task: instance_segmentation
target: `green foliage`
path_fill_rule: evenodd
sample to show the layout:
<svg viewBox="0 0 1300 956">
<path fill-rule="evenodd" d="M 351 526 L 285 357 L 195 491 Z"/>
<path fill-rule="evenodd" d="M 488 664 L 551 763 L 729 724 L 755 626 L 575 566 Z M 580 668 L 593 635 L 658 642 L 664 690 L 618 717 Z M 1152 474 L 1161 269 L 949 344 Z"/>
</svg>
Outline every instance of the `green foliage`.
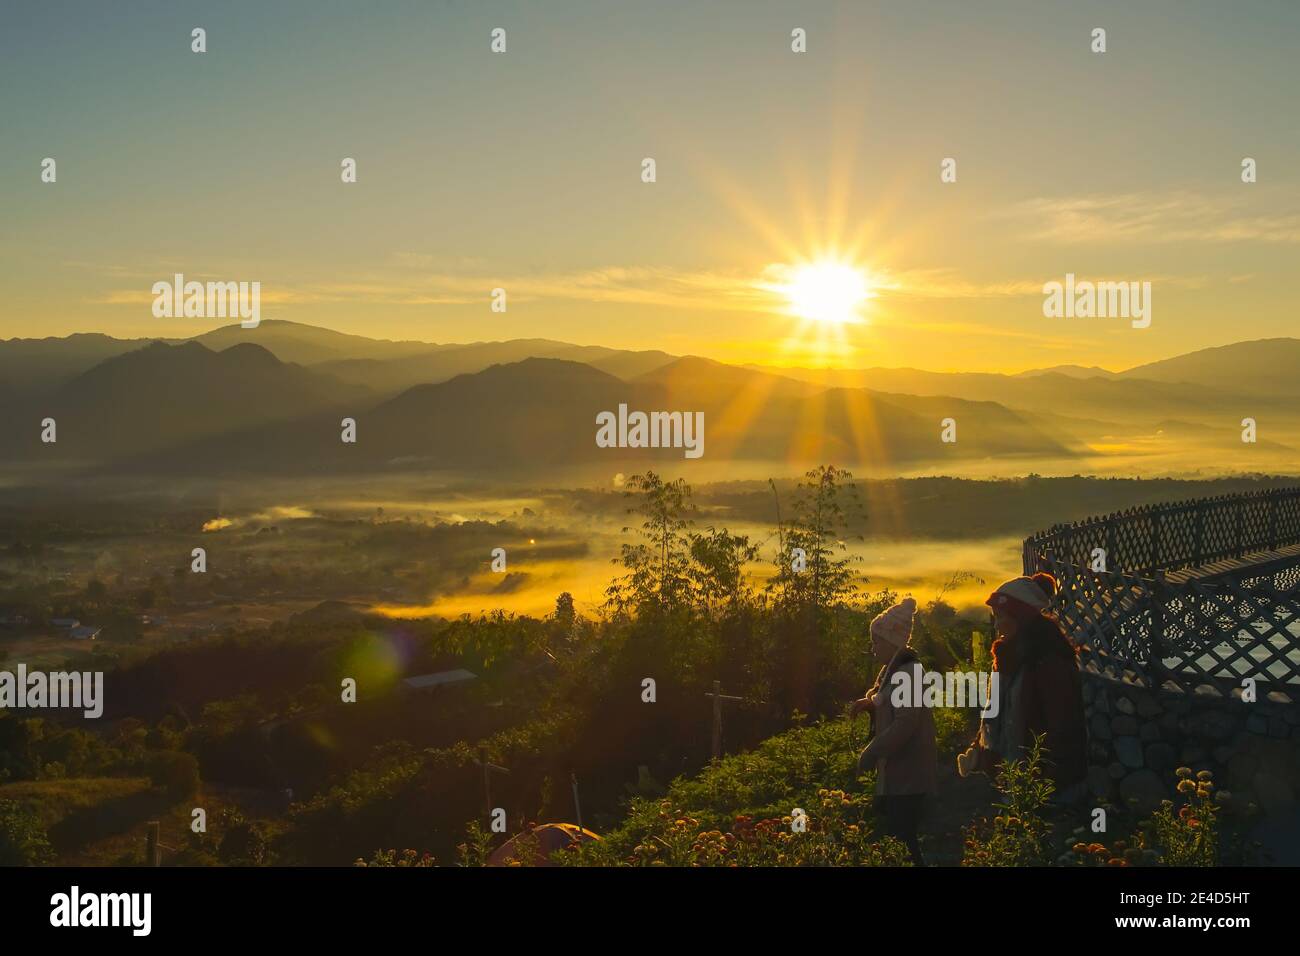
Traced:
<svg viewBox="0 0 1300 956">
<path fill-rule="evenodd" d="M 1216 794 L 1211 770 L 1195 772 L 1186 766 L 1176 770 L 1176 791 L 1180 796 L 1180 802 L 1165 800 L 1144 820 L 1140 822 L 1130 838 L 1117 840 L 1110 844 L 1088 841 L 1086 827 L 1075 830 L 1075 841 L 1058 861 L 1067 865 L 1125 867 L 1137 866 L 1214 867 L 1223 863 L 1224 850 L 1219 817 L 1226 794 Z"/>
<path fill-rule="evenodd" d="M 954 754 L 968 745 L 975 730 L 972 709 L 937 707 L 932 709 L 936 732 L 936 743 L 940 754 Z"/>
<path fill-rule="evenodd" d="M 116 745 L 93 732 L 75 727 L 66 727 L 45 718 L 18 718 L 0 713 L 0 780 L 21 780 L 54 779 L 64 777 L 89 777 L 107 775 L 115 768 L 125 769 L 131 758 L 144 750 L 144 741 L 119 740 Z"/>
<path fill-rule="evenodd" d="M 710 527 L 704 534 L 690 534 L 689 552 L 691 560 L 687 573 L 695 600 L 709 617 L 715 617 L 725 611 L 734 611 L 751 598 L 745 580 L 745 567 L 758 558 L 758 548 L 750 543 L 748 538 Z"/>
<path fill-rule="evenodd" d="M 265 826 L 257 821 L 248 821 L 237 808 L 229 807 L 222 811 L 220 822 L 221 835 L 218 850 L 219 857 L 224 864 L 238 866 L 261 865 L 268 862 L 268 842 Z"/>
<path fill-rule="evenodd" d="M 848 546 L 842 538 L 858 509 L 856 488 L 851 484 L 852 474 L 829 464 L 807 471 L 804 481 L 797 487 L 792 520 L 780 528 L 781 547 L 771 587 L 781 608 L 796 613 L 808 612 L 819 618 L 852 601 L 858 590 L 858 576 L 852 568 L 853 559 L 845 555 Z M 806 558 L 806 569 L 797 571 L 793 557 L 797 548 Z"/>
<path fill-rule="evenodd" d="M 990 673 L 992 668 L 991 647 L 991 641 L 980 631 L 974 629 L 971 633 L 971 654 L 972 670 L 980 674 Z"/>
<path fill-rule="evenodd" d="M 1043 736 L 1039 734 L 1025 759 L 1002 764 L 994 785 L 1003 799 L 993 805 L 998 812 L 992 820 L 982 819 L 966 829 L 962 866 L 1001 867 L 1043 866 L 1049 863 L 1049 843 L 1051 828 L 1044 816 L 1054 791 L 1054 785 L 1043 773 Z"/>
<path fill-rule="evenodd" d="M 362 867 L 418 867 L 423 868 L 436 866 L 436 860 L 429 853 L 419 854 L 416 850 L 407 848 L 399 854 L 395 849 L 385 850 L 376 850 L 368 862 L 358 857 L 353 866 Z"/>
<path fill-rule="evenodd" d="M 1220 864 L 1219 808 L 1215 799 L 1212 773 L 1205 769 L 1194 774 L 1190 768 L 1181 767 L 1177 771 L 1178 783 L 1175 790 L 1187 801 L 1179 807 L 1167 799 L 1156 809 L 1141 835 L 1142 842 L 1155 851 L 1161 864 L 1169 866 L 1212 867 Z"/>
<path fill-rule="evenodd" d="M 457 846 L 458 866 L 465 867 L 486 867 L 492 851 L 491 842 L 491 835 L 476 821 L 471 821 L 467 827 L 464 841 Z"/>
<path fill-rule="evenodd" d="M 46 833 L 35 813 L 12 800 L 0 799 L 0 866 L 29 866 L 49 862 L 53 855 Z"/>
<path fill-rule="evenodd" d="M 629 854 L 635 846 L 665 832 L 679 816 L 694 819 L 703 830 L 729 829 L 738 816 L 758 820 L 788 816 L 794 807 L 820 807 L 819 791 L 855 791 L 868 789 L 875 775 L 868 775 L 860 785 L 856 768 L 857 750 L 865 745 L 868 727 L 866 718 L 816 722 L 764 740 L 752 751 L 728 756 L 704 768 L 697 776 L 675 779 L 662 800 L 632 798 L 628 815 L 621 825 L 607 833 L 601 847 L 617 856 Z M 859 822 L 868 821 L 869 808 L 863 803 Z"/>
<path fill-rule="evenodd" d="M 157 751 L 149 754 L 145 759 L 143 768 L 154 785 L 163 789 L 171 799 L 178 801 L 192 797 L 198 790 L 200 782 L 199 765 L 198 761 L 192 754 L 169 751 Z"/>
<path fill-rule="evenodd" d="M 796 826 L 794 815 L 756 820 L 739 814 L 726 829 L 702 829 L 700 822 L 664 799 L 658 806 L 664 825 L 620 859 L 608 845 L 600 842 L 587 843 L 556 855 L 557 861 L 568 865 L 643 866 L 725 866 L 729 867 L 794 866 L 906 866 L 912 864 L 906 847 L 891 836 L 874 841 L 868 797 L 835 790 L 820 790 L 816 802 L 800 818 L 801 825 Z"/>
<path fill-rule="evenodd" d="M 677 607 L 687 594 L 690 542 L 685 530 L 691 525 L 690 488 L 683 479 L 666 482 L 653 471 L 643 475 L 635 475 L 627 480 L 625 496 L 638 499 L 629 511 L 641 515 L 641 525 L 634 530 L 641 540 L 623 544 L 618 561 L 627 572 L 607 589 L 608 607 L 616 613 L 636 612 L 643 614 L 669 611 Z"/>
<path fill-rule="evenodd" d="M 776 574 L 766 587 L 749 580 L 761 546 L 720 526 L 697 530 L 690 486 L 649 473 L 630 480 L 627 500 L 639 518 L 602 615 L 584 619 L 567 592 L 544 619 L 498 611 L 454 620 L 383 622 L 376 618 L 303 616 L 259 630 L 197 640 L 123 658 L 113 684 L 136 711 L 102 734 L 0 717 L 0 780 L 143 771 L 176 800 L 195 791 L 200 778 L 276 790 L 292 785 L 298 799 L 278 830 L 227 819 L 220 838 L 192 847 L 193 859 L 329 864 L 377 857 L 376 847 L 422 847 L 444 859 L 453 855 L 463 821 L 481 812 L 482 776 L 473 763 L 482 742 L 491 760 L 512 770 L 493 793 L 516 814 L 562 820 L 571 812 L 569 774 L 581 780 L 584 818 L 602 830 L 643 766 L 646 781 L 694 772 L 709 762 L 706 692 L 715 680 L 743 700 L 725 710 L 724 749 L 738 755 L 671 790 L 672 810 L 738 839 L 737 816 L 750 820 L 759 839 L 797 805 L 820 811 L 823 791 L 855 793 L 855 756 L 866 741 L 866 722 L 825 721 L 868 687 L 879 665 L 866 653 L 868 620 L 898 598 L 888 591 L 867 595 L 845 542 L 861 529 L 851 475 L 828 465 L 807 472 L 785 517 L 778 514 Z M 816 817 L 796 861 L 828 861 L 852 842 L 852 859 L 872 858 L 869 799 L 854 796 L 838 822 Z M 941 662 L 955 645 L 964 657 L 970 628 L 940 599 L 925 608 L 920 633 L 927 663 Z M 405 674 L 456 666 L 475 671 L 478 681 L 431 698 L 381 693 Z M 403 522 L 363 523 L 358 548 L 368 555 L 396 545 L 430 552 L 432 529 Z M 967 712 L 935 712 L 941 747 L 968 734 Z M 657 788 L 647 785 L 629 822 L 627 851 L 638 844 L 636 808 L 643 805 L 658 822 Z M 356 706 L 340 707 L 337 681 L 346 674 L 370 689 Z M 655 707 L 641 702 L 641 681 L 651 674 L 658 684 Z M 438 535 L 499 533 L 486 526 L 440 529 Z M 806 551 L 807 568 L 795 573 L 788 560 L 795 546 Z M 159 579 L 152 599 L 167 604 L 167 581 Z M 131 593 L 135 613 L 151 598 Z"/>
<path fill-rule="evenodd" d="M 566 865 L 647 866 L 752 866 L 907 865 L 911 860 L 904 846 L 891 838 L 878 839 L 870 797 L 873 774 L 857 777 L 856 752 L 865 741 L 866 722 L 843 719 L 802 726 L 764 741 L 753 751 L 723 758 L 693 778 L 678 778 L 661 799 L 633 798 L 627 818 L 600 841 L 582 844 L 556 857 Z M 804 810 L 806 825 L 801 829 L 794 825 L 794 809 Z"/>
</svg>

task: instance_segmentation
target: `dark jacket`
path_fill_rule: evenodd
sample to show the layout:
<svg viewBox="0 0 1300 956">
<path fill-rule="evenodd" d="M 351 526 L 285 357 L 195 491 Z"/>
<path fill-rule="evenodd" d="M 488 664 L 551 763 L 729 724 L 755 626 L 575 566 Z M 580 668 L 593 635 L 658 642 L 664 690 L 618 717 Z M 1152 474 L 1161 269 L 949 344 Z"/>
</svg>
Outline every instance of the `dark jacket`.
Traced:
<svg viewBox="0 0 1300 956">
<path fill-rule="evenodd" d="M 1003 759 L 1021 759 L 1037 735 L 1043 735 L 1045 772 L 1059 790 L 1084 780 L 1087 773 L 1087 732 L 1081 681 L 1076 656 L 1072 647 L 1054 622 L 1045 619 L 1031 635 L 1012 641 L 1003 638 L 994 643 L 993 650 L 999 681 L 999 694 L 1015 695 L 1015 701 L 1005 700 L 1001 717 L 1011 721 L 1006 734 L 1021 748 L 1021 755 L 999 754 Z"/>
</svg>

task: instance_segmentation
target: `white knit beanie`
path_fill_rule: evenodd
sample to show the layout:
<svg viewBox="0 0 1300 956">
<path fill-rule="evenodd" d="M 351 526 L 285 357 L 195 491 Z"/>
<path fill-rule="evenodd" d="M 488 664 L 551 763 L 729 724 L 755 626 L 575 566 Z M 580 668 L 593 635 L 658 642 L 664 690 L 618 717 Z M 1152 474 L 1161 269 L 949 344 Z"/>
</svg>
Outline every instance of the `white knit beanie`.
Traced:
<svg viewBox="0 0 1300 956">
<path fill-rule="evenodd" d="M 1014 601 L 1036 610 L 1046 609 L 1050 603 L 1050 596 L 1034 578 L 1027 576 L 1020 576 L 1006 582 L 999 586 L 986 603 L 995 609 Z"/>
<path fill-rule="evenodd" d="M 870 633 L 873 639 L 882 641 L 900 649 L 906 646 L 911 636 L 912 622 L 916 607 L 915 598 L 908 597 L 884 611 L 873 619 L 870 624 Z"/>
</svg>

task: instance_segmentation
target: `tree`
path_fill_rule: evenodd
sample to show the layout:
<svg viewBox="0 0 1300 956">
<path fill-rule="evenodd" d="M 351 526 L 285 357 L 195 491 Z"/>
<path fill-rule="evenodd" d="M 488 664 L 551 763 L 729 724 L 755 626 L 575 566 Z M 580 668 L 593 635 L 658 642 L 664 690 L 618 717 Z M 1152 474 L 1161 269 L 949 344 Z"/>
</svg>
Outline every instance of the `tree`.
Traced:
<svg viewBox="0 0 1300 956">
<path fill-rule="evenodd" d="M 804 481 L 797 486 L 791 522 L 779 527 L 781 549 L 775 574 L 768 586 L 779 614 L 778 658 L 786 689 L 785 706 L 806 713 L 820 712 L 835 694 L 830 673 L 852 651 L 853 629 L 838 621 L 849 608 L 858 592 L 858 579 L 843 536 L 849 525 L 848 507 L 858 511 L 851 473 L 825 464 L 806 473 Z"/>
<path fill-rule="evenodd" d="M 772 583 L 778 597 L 778 603 L 787 609 L 810 612 L 817 622 L 831 609 L 851 602 L 858 592 L 858 576 L 851 567 L 855 559 L 847 554 L 847 545 L 842 536 L 849 524 L 848 508 L 857 511 L 856 488 L 850 484 L 852 473 L 829 465 L 824 465 L 807 472 L 797 489 L 793 520 L 779 528 L 783 551 L 778 556 L 777 572 Z M 852 499 L 847 505 L 841 501 L 841 495 Z"/>
<path fill-rule="evenodd" d="M 654 472 L 628 478 L 626 496 L 640 499 L 628 512 L 641 514 L 643 520 L 637 531 L 642 541 L 622 545 L 620 557 L 614 560 L 626 569 L 627 574 L 613 582 L 606 592 L 610 604 L 618 613 L 633 609 L 639 612 L 673 610 L 679 608 L 688 594 L 690 562 L 690 541 L 685 531 L 691 524 L 690 488 L 682 478 L 667 483 Z"/>
<path fill-rule="evenodd" d="M 725 530 L 710 527 L 706 533 L 691 533 L 689 551 L 691 559 L 688 574 L 696 599 L 705 611 L 714 614 L 725 608 L 735 608 L 748 594 L 744 573 L 746 565 L 758 558 L 758 546 L 750 544 L 748 536 L 734 535 Z"/>
<path fill-rule="evenodd" d="M 557 596 L 554 614 L 554 619 L 567 633 L 573 626 L 576 619 L 574 600 L 571 593 L 566 591 Z"/>
</svg>

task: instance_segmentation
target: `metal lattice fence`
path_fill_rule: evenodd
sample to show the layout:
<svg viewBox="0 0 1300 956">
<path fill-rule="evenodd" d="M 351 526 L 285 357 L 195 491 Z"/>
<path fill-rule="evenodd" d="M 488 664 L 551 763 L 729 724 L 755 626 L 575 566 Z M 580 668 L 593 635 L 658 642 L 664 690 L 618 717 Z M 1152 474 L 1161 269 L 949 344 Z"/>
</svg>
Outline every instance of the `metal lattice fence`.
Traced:
<svg viewBox="0 0 1300 956">
<path fill-rule="evenodd" d="M 1138 508 L 1049 529 L 1024 541 L 1024 573 L 1051 572 L 1060 584 L 1054 608 L 1078 644 L 1087 665 L 1109 677 L 1159 687 L 1169 682 L 1188 690 L 1207 684 L 1228 692 L 1249 676 L 1266 689 L 1300 689 L 1300 488 L 1287 488 Z"/>
</svg>

